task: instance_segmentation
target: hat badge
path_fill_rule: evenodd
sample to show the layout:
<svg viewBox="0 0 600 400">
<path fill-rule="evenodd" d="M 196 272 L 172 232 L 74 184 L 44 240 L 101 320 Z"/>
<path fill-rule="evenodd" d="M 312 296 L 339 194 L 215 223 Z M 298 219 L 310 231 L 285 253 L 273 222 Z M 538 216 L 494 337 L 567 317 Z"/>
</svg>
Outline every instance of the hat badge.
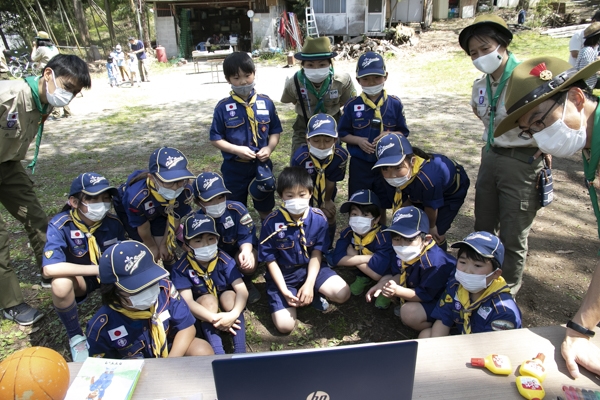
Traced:
<svg viewBox="0 0 600 400">
<path fill-rule="evenodd" d="M 166 161 L 165 166 L 169 169 L 178 164 L 180 161 L 184 160 L 184 157 L 183 156 L 175 157 L 169 156 Z"/>
<path fill-rule="evenodd" d="M 548 70 L 546 64 L 543 62 L 536 66 L 530 71 L 530 75 L 532 75 L 538 77 L 542 80 L 547 81 L 551 80 L 553 76 L 552 71 Z"/>
<path fill-rule="evenodd" d="M 106 180 L 106 178 L 101 176 L 92 176 L 90 179 L 90 183 L 91 185 L 95 185 L 100 182 L 104 180 Z"/>
<path fill-rule="evenodd" d="M 395 223 L 400 220 L 403 219 L 407 218 L 411 218 L 414 216 L 411 214 L 399 214 L 398 216 L 397 214 L 393 220 L 393 223 Z"/>
<path fill-rule="evenodd" d="M 217 177 L 213 177 L 215 178 L 205 179 L 203 185 L 203 189 L 206 190 L 210 188 L 214 182 L 218 181 L 219 178 Z"/>
<path fill-rule="evenodd" d="M 327 124 L 332 122 L 331 121 L 327 119 L 323 119 L 325 120 L 316 120 L 313 125 L 312 128 L 313 129 L 317 129 L 323 125 L 323 124 Z"/>
<path fill-rule="evenodd" d="M 125 260 L 125 271 L 130 273 L 130 275 L 137 269 L 142 258 L 146 255 L 146 251 L 142 250 L 138 255 L 131 257 L 132 256 L 127 256 Z"/>
<path fill-rule="evenodd" d="M 192 224 L 192 229 L 196 229 L 197 228 L 203 224 L 211 221 L 208 219 L 194 219 L 193 223 Z"/>
<path fill-rule="evenodd" d="M 474 233 L 468 236 L 467 236 L 466 240 L 469 240 L 480 239 L 488 241 L 492 241 L 492 239 L 490 237 L 483 235 L 479 233 Z"/>
<path fill-rule="evenodd" d="M 376 57 L 374 58 L 365 58 L 362 63 L 361 67 L 364 68 L 365 68 L 370 65 L 370 64 L 379 60 L 380 59 Z"/>
<path fill-rule="evenodd" d="M 394 143 L 393 142 L 379 148 L 378 151 L 378 157 L 379 157 L 388 149 L 394 147 Z"/>
</svg>

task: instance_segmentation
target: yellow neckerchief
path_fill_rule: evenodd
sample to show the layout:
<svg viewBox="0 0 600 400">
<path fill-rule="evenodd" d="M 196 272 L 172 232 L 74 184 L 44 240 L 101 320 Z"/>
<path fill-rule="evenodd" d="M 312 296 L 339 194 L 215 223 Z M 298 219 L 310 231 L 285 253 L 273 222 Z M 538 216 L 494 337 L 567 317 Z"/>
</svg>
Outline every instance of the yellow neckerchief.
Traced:
<svg viewBox="0 0 600 400">
<path fill-rule="evenodd" d="M 382 117 L 380 109 L 387 100 L 387 93 L 385 89 L 382 90 L 383 93 L 379 100 L 377 104 L 375 104 L 363 91 L 360 96 L 363 100 L 366 106 L 371 107 L 374 111 L 374 118 L 378 119 L 382 121 Z M 382 133 L 384 127 L 382 122 L 379 128 Z"/>
<path fill-rule="evenodd" d="M 429 244 L 427 244 L 421 252 L 418 257 L 416 257 L 412 260 L 406 261 L 402 261 L 402 265 L 399 280 L 399 285 L 406 288 L 407 276 L 407 269 L 421 259 L 422 256 L 433 247 L 436 243 L 433 239 Z M 406 301 L 402 298 L 400 298 L 401 306 Z"/>
<path fill-rule="evenodd" d="M 147 311 L 130 310 L 110 304 L 109 305 L 110 308 L 133 320 L 150 320 L 151 324 L 150 332 L 152 341 L 152 347 L 153 353 L 156 358 L 166 358 L 168 355 L 168 350 L 166 334 L 165 332 L 163 323 L 156 314 L 156 303 Z"/>
<path fill-rule="evenodd" d="M 210 261 L 208 266 L 206 270 L 203 270 L 201 265 L 197 261 L 192 253 L 188 252 L 187 255 L 187 259 L 190 264 L 194 270 L 204 281 L 210 294 L 217 298 L 217 291 L 211 276 L 216 267 L 218 259 L 218 251 L 216 257 Z"/>
<path fill-rule="evenodd" d="M 353 232 L 354 248 L 358 251 L 360 255 L 371 255 L 374 253 L 366 247 L 371 244 L 375 239 L 381 228 L 382 227 L 378 224 L 364 235 L 362 237 L 357 234 Z"/>
<path fill-rule="evenodd" d="M 280 211 L 287 222 L 287 226 L 292 227 L 298 227 L 300 232 L 300 243 L 303 249 L 304 256 L 309 259 L 308 251 L 306 243 L 306 238 L 304 228 L 304 220 L 309 212 L 310 208 L 307 208 L 302 217 L 297 221 L 292 218 L 287 210 L 280 206 Z"/>
<path fill-rule="evenodd" d="M 245 107 L 253 137 L 254 146 L 258 147 L 258 139 L 261 138 L 260 134 L 258 131 L 258 124 L 256 120 L 253 108 L 257 97 L 256 92 L 250 99 L 250 101 L 246 102 L 241 98 L 233 91 L 231 91 L 230 94 L 233 99 L 234 100 Z"/>
<path fill-rule="evenodd" d="M 422 167 L 423 164 L 429 161 L 422 158 L 418 156 L 414 156 L 414 161 L 411 170 L 411 177 L 405 184 L 401 186 L 396 188 L 396 190 L 394 198 L 392 212 L 392 216 L 402 205 L 402 190 L 412 183 L 417 176 Z"/>
<path fill-rule="evenodd" d="M 313 163 L 315 170 L 317 174 L 313 191 L 313 197 L 316 201 L 317 206 L 321 206 L 325 200 L 326 185 L 326 181 L 325 170 L 331 163 L 333 161 L 334 153 L 332 153 L 325 161 L 324 159 L 322 165 L 320 160 L 313 156 L 309 150 L 309 155 Z"/>
<path fill-rule="evenodd" d="M 82 221 L 80 217 L 77 209 L 71 209 L 70 215 L 75 226 L 84 233 L 87 239 L 90 259 L 93 264 L 98 265 L 100 254 L 100 249 L 96 240 L 95 236 L 93 236 L 94 232 L 102 225 L 102 220 L 95 223 L 89 227 Z"/>
<path fill-rule="evenodd" d="M 460 285 L 457 291 L 458 300 L 462 304 L 463 310 L 463 321 L 462 334 L 471 334 L 471 327 L 470 318 L 473 312 L 477 310 L 483 302 L 501 293 L 509 293 L 510 289 L 501 275 L 500 277 L 491 282 L 491 283 L 482 294 L 475 302 L 471 303 L 470 294 L 467 290 Z"/>
<path fill-rule="evenodd" d="M 170 254 L 174 254 L 176 249 L 175 222 L 175 218 L 174 207 L 177 199 L 167 200 L 161 196 L 158 192 L 156 185 L 153 179 L 149 175 L 146 182 L 151 194 L 160 204 L 165 210 L 167 217 L 167 226 L 168 226 L 166 238 L 167 248 Z"/>
</svg>

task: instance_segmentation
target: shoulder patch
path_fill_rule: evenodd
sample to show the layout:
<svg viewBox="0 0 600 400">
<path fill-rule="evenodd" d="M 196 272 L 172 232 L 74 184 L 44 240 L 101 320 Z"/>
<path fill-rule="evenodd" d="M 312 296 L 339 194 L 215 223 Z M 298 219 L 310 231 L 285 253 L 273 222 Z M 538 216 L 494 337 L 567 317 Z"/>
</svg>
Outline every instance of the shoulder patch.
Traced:
<svg viewBox="0 0 600 400">
<path fill-rule="evenodd" d="M 253 224 L 253 220 L 250 214 L 248 213 L 247 213 L 241 217 L 240 222 L 242 225 L 247 226 Z"/>
<path fill-rule="evenodd" d="M 491 322 L 491 326 L 492 330 L 497 331 L 508 330 L 515 329 L 515 326 L 513 322 L 505 320 L 496 320 Z"/>
<path fill-rule="evenodd" d="M 44 252 L 44 256 L 48 259 L 50 259 L 52 256 L 54 252 L 53 250 L 49 250 L 49 251 Z"/>
</svg>

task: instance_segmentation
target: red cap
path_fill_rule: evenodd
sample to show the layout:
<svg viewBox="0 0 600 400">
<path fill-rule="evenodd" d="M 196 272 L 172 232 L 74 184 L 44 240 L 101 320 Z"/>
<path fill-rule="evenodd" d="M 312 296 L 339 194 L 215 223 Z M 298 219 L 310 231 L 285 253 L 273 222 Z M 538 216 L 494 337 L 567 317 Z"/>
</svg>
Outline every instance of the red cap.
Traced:
<svg viewBox="0 0 600 400">
<path fill-rule="evenodd" d="M 536 357 L 535 358 L 540 360 L 543 363 L 545 360 L 545 355 L 542 353 L 538 353 Z"/>
<path fill-rule="evenodd" d="M 485 359 L 483 358 L 471 358 L 471 365 L 475 367 L 485 367 Z"/>
</svg>

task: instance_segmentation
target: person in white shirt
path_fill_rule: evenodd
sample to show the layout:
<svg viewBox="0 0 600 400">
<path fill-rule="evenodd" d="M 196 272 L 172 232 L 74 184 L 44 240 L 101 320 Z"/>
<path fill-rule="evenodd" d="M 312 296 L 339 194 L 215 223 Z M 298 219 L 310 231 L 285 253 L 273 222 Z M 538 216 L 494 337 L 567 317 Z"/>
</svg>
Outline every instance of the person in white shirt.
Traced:
<svg viewBox="0 0 600 400">
<path fill-rule="evenodd" d="M 570 53 L 568 62 L 574 67 L 576 67 L 576 63 L 579 53 L 579 51 L 583 48 L 584 44 L 584 32 L 585 28 L 580 31 L 576 32 L 571 38 L 569 44 L 569 51 Z M 592 18 L 592 23 L 600 20 L 600 11 L 597 11 Z"/>
</svg>

